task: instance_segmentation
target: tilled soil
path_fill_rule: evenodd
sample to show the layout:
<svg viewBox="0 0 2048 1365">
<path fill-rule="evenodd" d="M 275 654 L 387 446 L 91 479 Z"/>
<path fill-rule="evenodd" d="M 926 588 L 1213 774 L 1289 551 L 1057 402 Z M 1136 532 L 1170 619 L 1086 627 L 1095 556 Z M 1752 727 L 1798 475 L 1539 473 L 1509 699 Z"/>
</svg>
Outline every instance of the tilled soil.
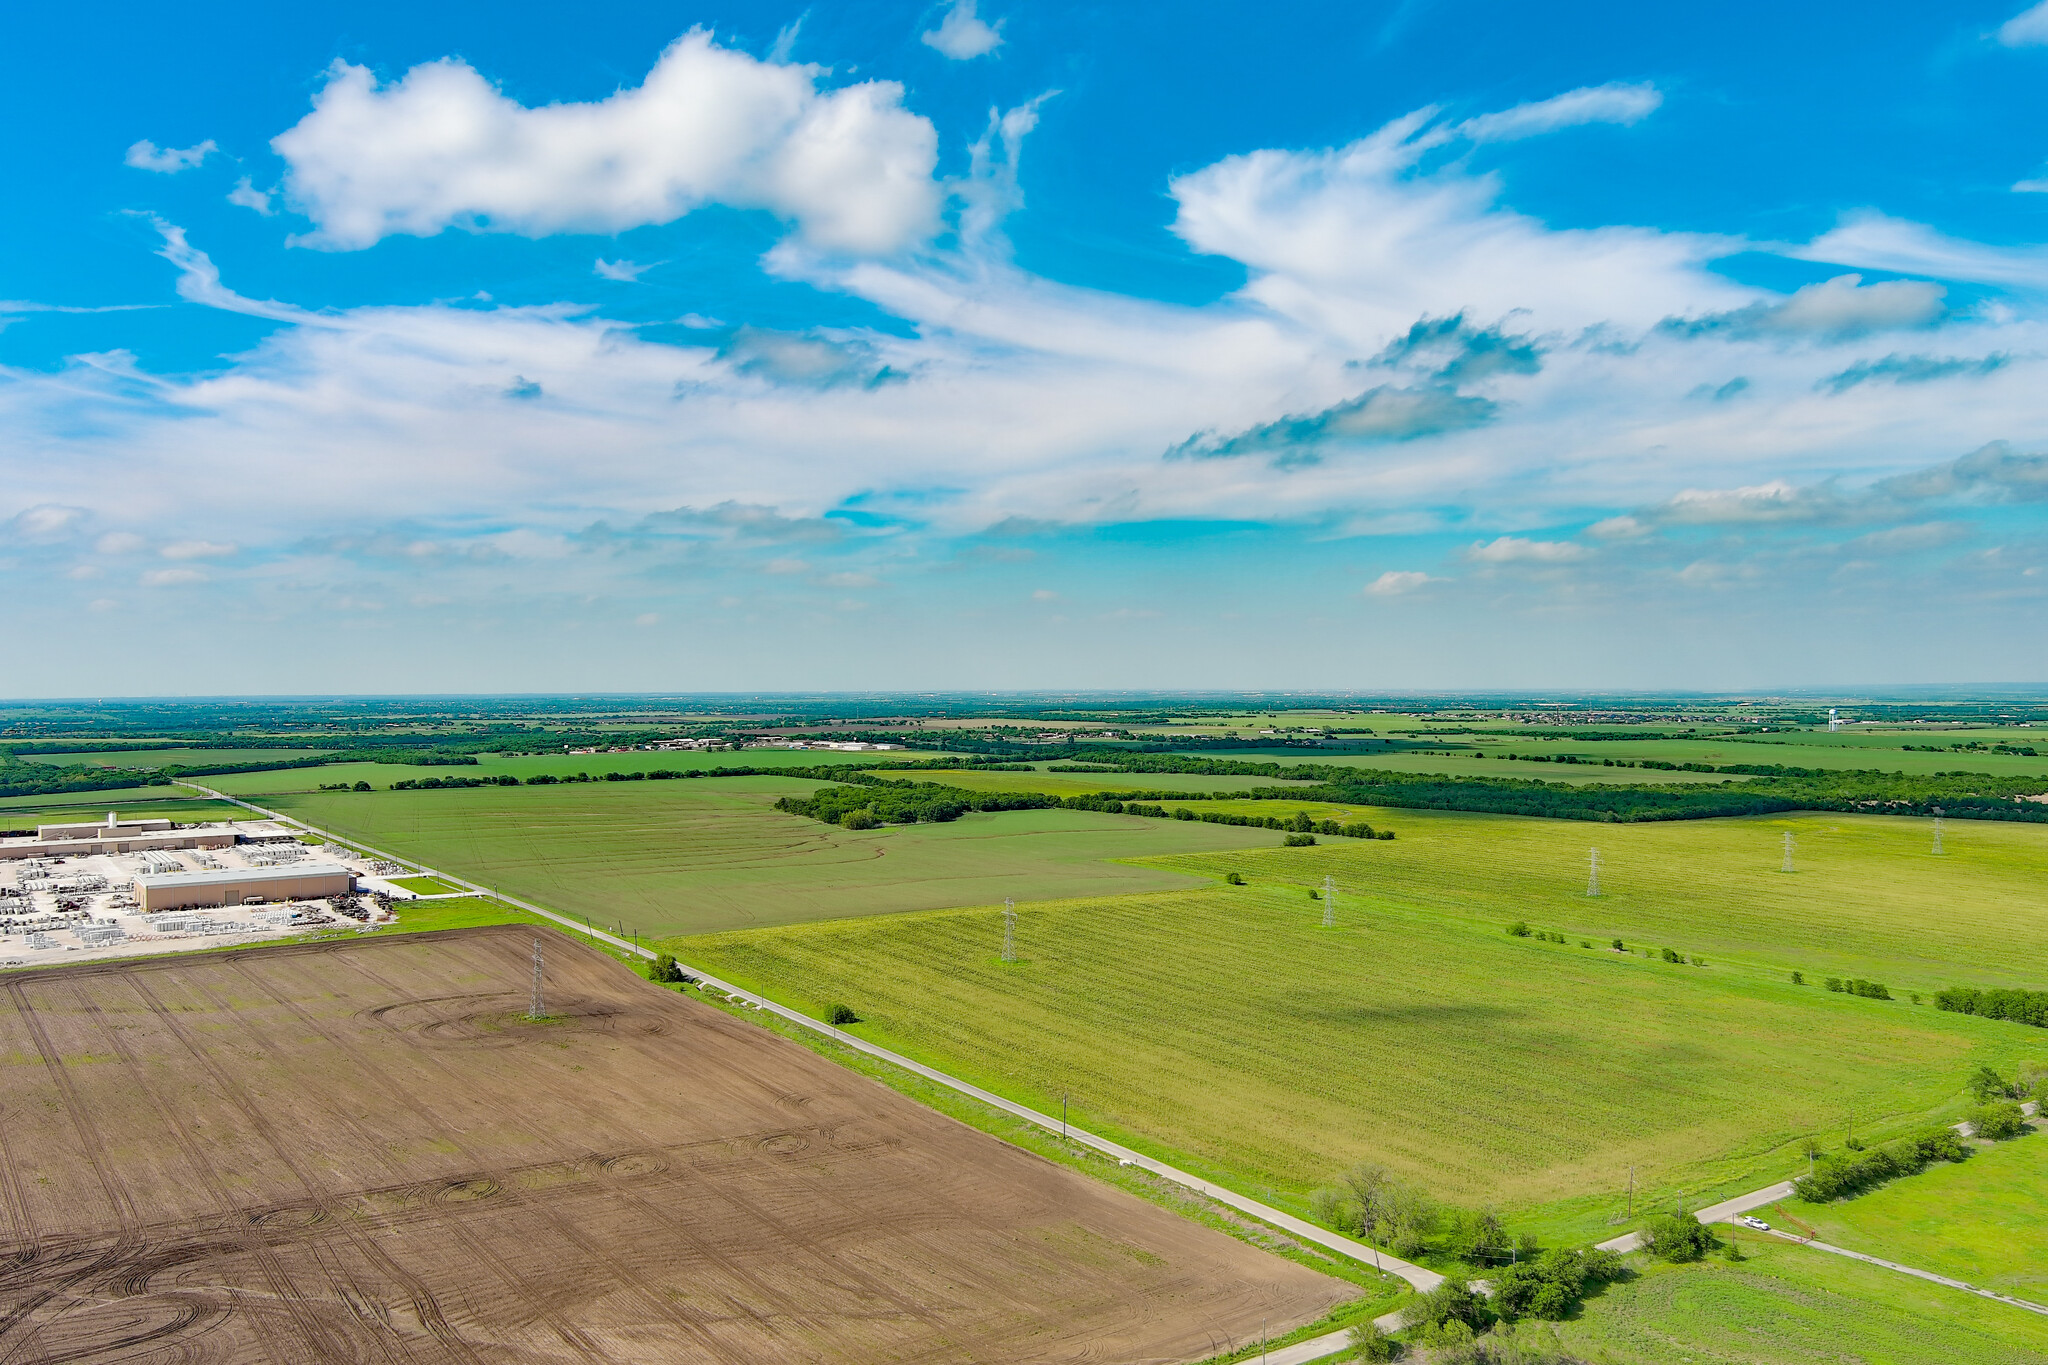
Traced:
<svg viewBox="0 0 2048 1365">
<path fill-rule="evenodd" d="M 18 1362 L 755 1362 L 1185 1361 L 1314 1319 L 1353 1290 L 966 1128 L 743 1021 L 646 983 L 615 962 L 545 930 L 547 1020 L 527 1021 L 534 930 L 494 928 L 23 973 L 0 981 L 0 1365 Z"/>
</svg>

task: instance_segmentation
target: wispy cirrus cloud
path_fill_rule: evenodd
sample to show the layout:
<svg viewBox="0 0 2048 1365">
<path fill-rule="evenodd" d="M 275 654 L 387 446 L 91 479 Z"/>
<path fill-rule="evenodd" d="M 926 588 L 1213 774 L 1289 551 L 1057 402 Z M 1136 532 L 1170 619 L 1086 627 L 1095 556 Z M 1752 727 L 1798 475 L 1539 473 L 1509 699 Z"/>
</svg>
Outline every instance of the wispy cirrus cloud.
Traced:
<svg viewBox="0 0 2048 1365">
<path fill-rule="evenodd" d="M 1457 125 L 1458 133 L 1475 142 L 1505 142 L 1551 133 L 1565 128 L 1593 124 L 1635 125 L 1662 105 L 1664 95 L 1652 82 L 1627 84 L 1619 82 L 1579 89 L 1472 118 Z"/>
<path fill-rule="evenodd" d="M 2013 358 L 2001 351 L 1980 358 L 1940 357 L 1894 353 L 1874 361 L 1861 361 L 1818 382 L 1815 386 L 1838 395 L 1862 383 L 1881 381 L 1903 384 L 1926 383 L 1954 377 L 1989 375 L 2007 366 Z"/>
</svg>

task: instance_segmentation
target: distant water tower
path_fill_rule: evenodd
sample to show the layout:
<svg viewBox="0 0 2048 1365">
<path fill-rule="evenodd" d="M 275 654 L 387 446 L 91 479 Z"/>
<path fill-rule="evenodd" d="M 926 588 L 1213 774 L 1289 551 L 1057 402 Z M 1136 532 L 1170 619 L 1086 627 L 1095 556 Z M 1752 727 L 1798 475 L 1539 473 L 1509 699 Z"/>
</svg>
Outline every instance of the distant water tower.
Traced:
<svg viewBox="0 0 2048 1365">
<path fill-rule="evenodd" d="M 1837 708 L 1830 707 L 1828 711 L 1828 731 L 1835 732 L 1840 731 L 1842 723 Z"/>
</svg>

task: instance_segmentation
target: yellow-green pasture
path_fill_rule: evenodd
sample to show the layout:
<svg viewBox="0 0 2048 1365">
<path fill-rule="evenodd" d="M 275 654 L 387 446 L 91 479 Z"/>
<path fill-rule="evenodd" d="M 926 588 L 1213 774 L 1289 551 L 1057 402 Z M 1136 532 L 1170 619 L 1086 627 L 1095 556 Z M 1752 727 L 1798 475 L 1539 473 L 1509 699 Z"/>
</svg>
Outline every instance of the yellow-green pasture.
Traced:
<svg viewBox="0 0 2048 1365">
<path fill-rule="evenodd" d="M 2013 1140 L 1977 1146 L 1969 1161 L 1935 1164 L 1917 1176 L 1897 1180 L 1859 1197 L 1818 1206 L 1794 1200 L 1758 1213 L 1769 1222 L 1818 1236 L 1819 1240 L 2037 1302 L 2048 1302 L 2048 1134 L 2036 1131 Z M 2039 1054 L 2048 1059 L 2048 1038 L 2041 1038 Z"/>
<path fill-rule="evenodd" d="M 1733 1265 L 1716 1258 L 1690 1265 L 1648 1264 L 1637 1279 L 1599 1291 L 1577 1317 L 1554 1328 L 1557 1338 L 1575 1357 L 1642 1365 L 1951 1365 L 2035 1365 L 2048 1358 L 2048 1318 L 1853 1260 L 1754 1234 L 1739 1233 L 1746 1260 Z"/>
<path fill-rule="evenodd" d="M 1197 886 L 1206 876 L 1127 861 L 1148 854 L 1251 849 L 1280 843 L 1273 832 L 1054 809 L 967 816 L 955 822 L 855 831 L 778 812 L 776 798 L 813 792 L 819 781 L 760 776 L 439 790 L 265 794 L 261 802 L 324 829 L 558 910 L 650 934 L 677 934 L 984 902 L 1010 895 L 1020 899 Z"/>
</svg>

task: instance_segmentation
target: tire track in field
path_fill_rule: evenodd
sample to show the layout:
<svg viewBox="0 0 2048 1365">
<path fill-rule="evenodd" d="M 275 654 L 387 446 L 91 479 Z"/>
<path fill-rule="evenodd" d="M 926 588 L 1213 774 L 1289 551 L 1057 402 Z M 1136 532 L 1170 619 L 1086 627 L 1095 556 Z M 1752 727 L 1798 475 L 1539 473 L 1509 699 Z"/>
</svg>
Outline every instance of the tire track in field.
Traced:
<svg viewBox="0 0 2048 1365">
<path fill-rule="evenodd" d="M 37 1048 L 78 1137 L 78 1151 L 84 1157 L 118 1222 L 116 1237 L 71 1282 L 103 1273 L 111 1265 L 135 1256 L 144 1247 L 140 1221 L 124 1187 L 112 1178 L 100 1134 L 25 991 L 23 981 L 7 981 L 6 989 L 24 1026 Z M 0 1322 L 0 1342 L 59 1292 L 59 1285 L 49 1285 L 10 1307 Z M 0 1361 L 20 1358 L 16 1349 L 10 1345 Z"/>
<path fill-rule="evenodd" d="M 172 1135 L 186 1159 L 232 1228 L 239 1221 L 242 1229 L 237 1238 L 244 1252 L 255 1262 L 275 1298 L 297 1319 L 300 1305 L 294 1302 L 288 1290 L 290 1280 L 271 1249 L 247 1221 L 233 1218 L 240 1210 L 227 1194 L 203 1148 L 194 1140 L 186 1124 L 157 1092 L 121 1032 L 106 1021 L 102 1007 L 87 994 L 81 979 L 70 983 L 78 1003 L 108 1041 L 125 1066 L 136 1088 L 146 1097 Z M 241 1295 L 220 1254 L 218 1244 L 209 1239 L 201 1245 L 230 1296 L 239 1305 Z M 269 1331 L 263 1313 L 242 1314 L 273 1359 L 288 1359 Z M 147 1288 L 146 1275 L 134 1288 L 139 1293 Z"/>
<path fill-rule="evenodd" d="M 31 1207 L 19 1183 L 17 1158 L 8 1133 L 4 1106 L 0 1106 L 0 1186 L 4 1191 L 14 1225 L 20 1233 L 23 1246 L 9 1258 L 4 1270 L 0 1270 L 0 1284 L 6 1283 L 32 1268 L 41 1260 L 43 1249 L 41 1234 L 34 1221 Z M 0 1319 L 0 1345 L 5 1339 L 19 1319 L 16 1308 L 10 1308 Z M 35 1347 L 40 1339 L 39 1329 L 31 1321 L 20 1342 L 26 1347 Z M 13 1348 L 7 1348 L 1 1359 L 13 1358 Z"/>
<path fill-rule="evenodd" d="M 810 1261 L 843 1284 L 849 1279 L 876 1299 L 896 1305 L 902 1317 L 923 1323 L 941 1341 L 951 1341 L 950 1331 L 934 1312 L 904 1295 L 886 1281 L 859 1267 L 842 1265 L 807 1238 L 796 1235 L 782 1221 L 723 1184 L 706 1179 L 702 1187 L 729 1207 L 742 1211 L 776 1233 L 792 1253 Z M 807 1098 L 767 1085 L 760 1076 L 700 1053 L 694 1061 L 706 1070 L 721 1072 L 739 1087 L 764 1090 L 785 1106 L 800 1108 Z M 672 1227 L 678 1236 L 695 1247 L 701 1245 L 687 1225 L 618 1184 L 606 1171 L 607 1185 L 657 1223 Z M 783 1180 L 805 1186 L 820 1202 L 844 1210 L 864 1225 L 877 1225 L 871 1212 L 857 1208 L 836 1193 L 822 1188 L 794 1168 L 783 1171 Z M 1039 1305 L 1009 1290 L 1002 1282 L 954 1263 L 952 1270 L 976 1281 L 984 1295 L 1004 1301 L 1028 1313 Z M 651 1136 L 615 1115 L 611 1120 L 641 1148 L 660 1147 Z M 947 1259 L 941 1249 L 930 1246 L 919 1232 L 902 1232 L 903 1238 L 942 1261 Z M 947 1204 L 964 1222 L 975 1222 L 965 1211 Z M 458 956 L 471 945 L 463 943 L 449 945 Z M 502 962 L 507 951 L 500 949 L 493 954 Z M 722 1015 L 717 1016 L 720 1026 L 730 1026 Z M 803 1319 L 805 1315 L 792 1309 L 792 1315 Z"/>
<path fill-rule="evenodd" d="M 748 1356 L 737 1354 L 693 1317 L 681 1312 L 635 1272 L 583 1236 L 548 1200 L 530 1200 L 509 1181 L 499 1180 L 499 1189 L 510 1192 L 509 1205 L 537 1212 L 564 1241 L 578 1249 L 593 1262 L 604 1265 L 662 1318 L 672 1323 L 711 1354 L 734 1365 L 749 1365 Z M 270 984 L 250 979 L 309 1028 L 349 1056 L 365 1073 L 383 1084 L 386 1094 L 404 1095 L 411 1107 L 440 1131 L 442 1137 L 458 1148 L 478 1174 L 486 1173 L 488 1166 L 437 1117 L 432 1108 L 401 1086 L 381 1067 L 347 1046 Z M 690 1239 L 705 1259 L 769 1300 L 782 1304 L 791 1317 L 803 1321 L 803 1316 L 781 1295 L 716 1251 Z M 361 953 L 342 953 L 342 960 L 383 989 L 389 997 L 403 999 L 405 994 L 360 961 Z M 430 1051 L 422 1049 L 415 1054 L 458 1085 L 461 1078 Z M 587 1157 L 588 1153 L 570 1153 L 527 1128 L 542 1150 L 554 1150 L 563 1161 Z"/>
<path fill-rule="evenodd" d="M 247 1092 L 210 1053 L 200 1047 L 164 1005 L 139 972 L 125 977 L 149 1010 L 213 1080 L 220 1092 L 244 1117 L 319 1208 L 326 1208 L 325 1192 L 292 1157 L 274 1129 Z M 308 1312 L 305 1297 L 284 1274 L 281 1286 L 275 1281 L 272 1288 L 309 1345 L 319 1347 L 323 1358 L 348 1359 L 354 1354 L 333 1341 L 319 1315 Z"/>
<path fill-rule="evenodd" d="M 452 1218 L 443 1223 L 479 1263 L 489 1267 L 516 1301 L 534 1305 L 536 1311 L 571 1350 L 596 1365 L 607 1359 L 596 1345 L 560 1319 L 532 1287 L 487 1246 Z M 403 1267 L 370 1238 L 370 1261 L 390 1268 L 396 1281 L 407 1290 L 430 1333 L 458 1359 L 482 1365 L 482 1358 L 446 1319 L 432 1290 L 416 1275 Z M 361 1150 L 378 1153 L 381 1162 L 404 1186 L 417 1184 L 416 1178 L 396 1165 L 375 1135 L 364 1131 L 354 1118 L 336 1106 L 320 1102 L 329 1117 L 352 1136 Z M 203 984 L 199 988 L 216 1010 L 233 1018 L 257 1045 L 273 1055 L 277 1052 L 270 1039 L 255 1027 L 245 1012 L 232 1010 Z M 375 1080 L 388 1080 L 294 1008 L 294 1012 L 309 1030 L 334 1046 Z M 287 1003 L 251 969 L 238 953 L 226 959 L 249 983 L 281 1003 Z M 285 1161 L 324 1205 L 324 1195 L 287 1156 Z M 275 1137 L 265 1132 L 275 1148 Z M 339 950 L 329 948 L 321 956 Z"/>
<path fill-rule="evenodd" d="M 841 1265 L 807 1238 L 796 1235 L 779 1219 L 734 1190 L 714 1181 L 705 1181 L 705 1188 L 728 1206 L 740 1210 L 775 1232 L 791 1251 L 813 1261 L 836 1276 L 851 1276 L 864 1288 L 886 1302 L 898 1304 L 905 1318 L 921 1322 L 941 1341 L 953 1340 L 947 1327 L 934 1313 L 897 1292 L 893 1287 L 860 1268 Z M 700 1053 L 694 1061 L 708 1071 L 720 1071 L 740 1088 L 764 1090 L 783 1104 L 801 1106 L 806 1098 L 768 1086 L 761 1077 L 731 1064 Z M 1022 1312 L 1036 1311 L 1038 1303 L 1013 1292 L 999 1279 L 952 1261 L 950 1270 L 973 1282 L 985 1298 L 1001 1300 Z M 804 1186 L 818 1202 L 841 1209 L 863 1224 L 875 1226 L 874 1216 L 792 1167 L 783 1172 L 783 1180 Z M 931 1245 L 921 1232 L 903 1231 L 898 1234 L 942 1263 L 951 1261 L 942 1249 Z M 658 1146 L 651 1137 L 615 1115 L 612 1120 L 642 1148 Z M 964 1224 L 979 1224 L 973 1212 L 949 1198 L 942 1205 Z M 697 1241 L 684 1225 L 675 1224 L 678 1235 L 695 1245 Z M 672 1220 L 667 1214 L 655 1210 L 651 1215 L 664 1225 Z M 733 1026 L 722 1014 L 716 1016 L 720 1026 Z M 451 949 L 466 949 L 469 944 L 451 945 Z M 494 954 L 502 961 L 505 951 Z"/>
</svg>

